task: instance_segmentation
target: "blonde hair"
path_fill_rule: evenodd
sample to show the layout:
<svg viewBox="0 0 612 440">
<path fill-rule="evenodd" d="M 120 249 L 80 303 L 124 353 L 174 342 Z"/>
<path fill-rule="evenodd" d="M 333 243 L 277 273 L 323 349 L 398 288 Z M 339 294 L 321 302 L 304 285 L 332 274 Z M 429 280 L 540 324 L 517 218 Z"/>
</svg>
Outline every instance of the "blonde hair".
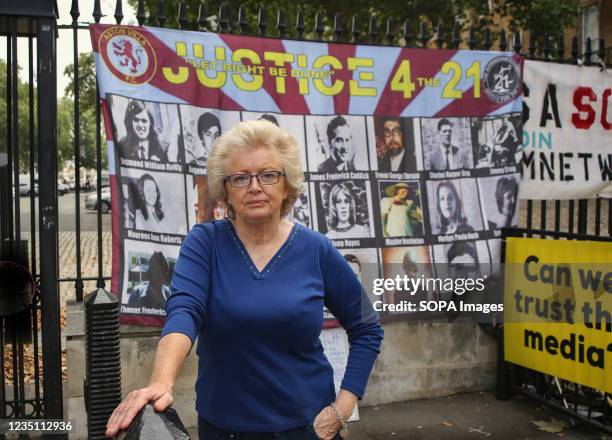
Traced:
<svg viewBox="0 0 612 440">
<path fill-rule="evenodd" d="M 208 182 L 210 195 L 228 209 L 228 215 L 233 218 L 235 214 L 232 208 L 227 202 L 227 193 L 225 187 L 226 170 L 230 156 L 234 151 L 257 147 L 264 147 L 277 152 L 280 157 L 286 181 L 287 195 L 281 206 L 281 216 L 287 215 L 301 192 L 304 179 L 298 144 L 291 134 L 266 120 L 252 120 L 240 122 L 219 137 L 211 150 L 207 163 Z"/>
</svg>

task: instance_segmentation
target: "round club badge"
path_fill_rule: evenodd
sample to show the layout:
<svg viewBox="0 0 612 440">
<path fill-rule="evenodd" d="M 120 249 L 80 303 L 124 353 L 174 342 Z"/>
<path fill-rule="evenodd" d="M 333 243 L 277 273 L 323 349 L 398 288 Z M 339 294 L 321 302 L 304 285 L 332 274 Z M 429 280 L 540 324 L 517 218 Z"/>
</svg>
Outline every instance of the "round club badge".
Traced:
<svg viewBox="0 0 612 440">
<path fill-rule="evenodd" d="M 520 88 L 520 69 L 518 64 L 512 57 L 504 56 L 498 56 L 489 61 L 485 68 L 483 78 L 483 82 L 485 93 L 490 100 L 497 103 L 505 103 L 511 101 L 519 94 Z"/>
<path fill-rule="evenodd" d="M 146 37 L 138 30 L 131 28 L 119 26 L 114 26 L 107 29 L 100 35 L 98 47 L 101 56 L 109 70 L 119 79 L 127 83 L 136 85 L 146 83 L 150 81 L 155 73 L 157 66 L 155 52 L 152 46 Z"/>
</svg>

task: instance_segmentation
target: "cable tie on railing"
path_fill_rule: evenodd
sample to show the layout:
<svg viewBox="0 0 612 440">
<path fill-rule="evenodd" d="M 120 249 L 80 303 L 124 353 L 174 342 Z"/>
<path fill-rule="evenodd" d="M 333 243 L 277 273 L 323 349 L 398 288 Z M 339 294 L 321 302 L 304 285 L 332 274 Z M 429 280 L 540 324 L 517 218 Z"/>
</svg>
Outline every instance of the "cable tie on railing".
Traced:
<svg viewBox="0 0 612 440">
<path fill-rule="evenodd" d="M 600 72 L 604 72 L 607 73 L 607 67 L 603 59 L 600 58 L 598 61 L 599 66 L 600 68 Z"/>
</svg>

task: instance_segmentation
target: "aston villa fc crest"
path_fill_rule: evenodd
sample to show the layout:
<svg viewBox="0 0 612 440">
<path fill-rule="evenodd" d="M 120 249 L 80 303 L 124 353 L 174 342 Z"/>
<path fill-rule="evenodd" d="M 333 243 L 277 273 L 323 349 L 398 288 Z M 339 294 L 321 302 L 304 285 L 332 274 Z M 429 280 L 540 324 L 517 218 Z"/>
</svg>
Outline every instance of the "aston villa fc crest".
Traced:
<svg viewBox="0 0 612 440">
<path fill-rule="evenodd" d="M 152 46 L 146 37 L 140 32 L 132 28 L 128 28 L 119 26 L 115 26 L 109 28 L 102 33 L 99 40 L 99 50 L 102 58 L 109 69 L 116 77 L 125 82 L 132 84 L 143 84 L 149 82 L 155 73 L 157 65 L 155 53 Z"/>
<path fill-rule="evenodd" d="M 504 56 L 499 56 L 492 59 L 485 68 L 483 79 L 484 90 L 488 98 L 494 102 L 503 104 L 512 100 L 520 93 L 520 69 L 518 64 L 512 57 Z"/>
</svg>

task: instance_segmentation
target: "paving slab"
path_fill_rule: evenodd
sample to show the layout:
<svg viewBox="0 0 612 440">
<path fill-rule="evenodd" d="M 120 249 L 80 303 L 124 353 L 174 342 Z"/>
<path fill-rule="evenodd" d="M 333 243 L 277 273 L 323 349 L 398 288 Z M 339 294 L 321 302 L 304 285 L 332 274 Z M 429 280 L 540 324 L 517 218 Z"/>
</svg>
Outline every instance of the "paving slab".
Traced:
<svg viewBox="0 0 612 440">
<path fill-rule="evenodd" d="M 361 421 L 357 422 L 366 434 L 362 439 L 402 439 L 461 440 L 465 439 L 512 440 L 518 439 L 531 440 L 559 439 L 586 440 L 608 440 L 612 438 L 579 422 L 573 428 L 569 423 L 568 418 L 555 411 L 522 396 L 516 396 L 508 401 L 498 401 L 491 392 L 483 392 L 404 402 L 360 409 Z M 554 419 L 567 422 L 567 427 L 558 433 L 543 432 L 533 422 L 542 420 L 549 422 Z"/>
<path fill-rule="evenodd" d="M 568 418 L 549 408 L 522 396 L 516 396 L 508 401 L 500 401 L 495 398 L 493 392 L 481 392 L 445 397 L 410 401 L 360 408 L 360 421 L 351 423 L 349 440 L 396 440 L 400 439 L 421 440 L 601 440 L 612 440 L 612 438 L 578 421 L 574 427 L 570 424 Z M 556 433 L 541 431 L 534 422 L 540 421 L 550 422 L 556 420 L 567 423 L 564 429 Z M 197 439 L 197 431 L 192 431 L 192 438 Z"/>
</svg>

